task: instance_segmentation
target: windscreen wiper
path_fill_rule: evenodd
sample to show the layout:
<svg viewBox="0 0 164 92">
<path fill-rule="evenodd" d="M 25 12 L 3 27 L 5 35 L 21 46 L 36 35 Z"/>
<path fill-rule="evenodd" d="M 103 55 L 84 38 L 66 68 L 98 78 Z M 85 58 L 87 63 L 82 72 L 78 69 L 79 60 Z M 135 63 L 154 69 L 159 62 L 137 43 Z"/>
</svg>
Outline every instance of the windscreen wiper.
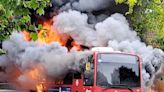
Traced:
<svg viewBox="0 0 164 92">
<path fill-rule="evenodd" d="M 126 89 L 127 89 L 131 91 L 132 92 L 133 92 L 133 89 L 127 85 L 120 84 L 122 85 L 110 85 L 106 88 L 102 90 L 104 91 L 107 90 L 111 88 Z"/>
</svg>

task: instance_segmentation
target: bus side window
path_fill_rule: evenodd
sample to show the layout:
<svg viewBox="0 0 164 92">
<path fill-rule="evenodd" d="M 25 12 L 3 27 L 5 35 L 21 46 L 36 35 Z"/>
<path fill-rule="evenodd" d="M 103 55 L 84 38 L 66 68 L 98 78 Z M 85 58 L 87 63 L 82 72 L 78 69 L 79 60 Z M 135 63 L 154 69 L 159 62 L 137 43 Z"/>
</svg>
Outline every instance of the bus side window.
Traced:
<svg viewBox="0 0 164 92">
<path fill-rule="evenodd" d="M 72 83 L 73 79 L 73 73 L 71 72 L 67 74 L 64 79 L 64 84 L 72 84 L 73 82 Z"/>
<path fill-rule="evenodd" d="M 83 82 L 84 86 L 93 86 L 94 82 L 94 66 L 93 55 L 89 56 L 88 57 L 88 61 L 85 66 L 84 77 L 84 84 Z"/>
<path fill-rule="evenodd" d="M 74 75 L 74 79 L 81 79 L 81 73 L 79 72 L 75 72 Z"/>
<path fill-rule="evenodd" d="M 94 74 L 94 71 L 89 71 L 91 72 L 85 72 L 84 75 L 84 84 L 83 82 L 84 86 L 93 86 L 94 80 L 94 76 L 93 78 Z"/>
</svg>

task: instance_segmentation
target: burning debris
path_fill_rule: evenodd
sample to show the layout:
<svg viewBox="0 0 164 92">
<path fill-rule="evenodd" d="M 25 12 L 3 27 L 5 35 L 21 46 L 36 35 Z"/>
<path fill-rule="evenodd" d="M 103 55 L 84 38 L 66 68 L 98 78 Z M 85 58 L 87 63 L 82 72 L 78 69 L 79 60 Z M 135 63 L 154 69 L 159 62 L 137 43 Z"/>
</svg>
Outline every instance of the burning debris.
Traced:
<svg viewBox="0 0 164 92">
<path fill-rule="evenodd" d="M 130 28 L 128 23 L 126 19 L 122 14 L 116 13 L 110 16 L 105 13 L 97 15 L 92 14 L 92 11 L 96 11 L 101 10 L 108 8 L 113 1 L 107 0 L 90 0 L 89 3 L 91 4 L 86 4 L 87 0 L 78 0 L 80 1 L 72 0 L 53 0 L 53 3 L 57 6 L 53 7 L 54 11 L 58 11 L 58 15 L 53 16 L 53 19 L 46 21 L 44 21 L 43 26 L 44 30 L 40 30 L 38 33 L 38 41 L 31 41 L 29 36 L 27 32 L 20 33 L 16 32 L 11 34 L 10 39 L 3 42 L 3 49 L 7 51 L 7 54 L 0 56 L 0 71 L 1 81 L 6 80 L 11 81 L 15 81 L 17 85 L 21 85 L 23 89 L 24 88 L 33 89 L 38 82 L 43 81 L 54 79 L 58 79 L 62 78 L 66 75 L 68 71 L 73 70 L 80 71 L 80 67 L 81 63 L 79 61 L 87 56 L 92 53 L 90 50 L 93 47 L 103 46 L 104 47 L 112 47 L 114 50 L 119 51 L 133 53 L 137 54 L 142 56 L 143 62 L 143 68 L 142 73 L 145 86 L 150 85 L 156 72 L 159 70 L 160 66 L 164 59 L 164 53 L 159 49 L 148 46 L 147 47 L 145 43 L 141 42 L 135 31 Z M 89 23 L 90 19 L 94 21 L 94 23 Z M 41 89 L 41 85 L 36 88 Z M 89 12 L 93 16 L 91 18 Z M 30 85 L 23 85 L 28 84 Z"/>
</svg>

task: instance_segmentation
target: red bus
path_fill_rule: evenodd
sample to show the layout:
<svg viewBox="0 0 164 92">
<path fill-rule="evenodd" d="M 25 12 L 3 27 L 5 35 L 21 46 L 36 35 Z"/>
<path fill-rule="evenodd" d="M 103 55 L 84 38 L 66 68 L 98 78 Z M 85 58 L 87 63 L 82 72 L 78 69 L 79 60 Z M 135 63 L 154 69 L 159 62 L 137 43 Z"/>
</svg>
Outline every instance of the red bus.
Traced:
<svg viewBox="0 0 164 92">
<path fill-rule="evenodd" d="M 87 57 L 88 62 L 84 64 L 83 71 L 83 72 L 74 71 L 70 71 L 67 75 L 63 80 L 54 81 L 53 83 L 46 83 L 42 85 L 45 86 L 45 92 L 142 92 L 141 85 L 141 60 L 139 56 L 132 54 L 125 53 L 119 52 L 114 52 L 106 49 L 104 50 L 99 49 L 95 49 L 93 54 Z"/>
</svg>

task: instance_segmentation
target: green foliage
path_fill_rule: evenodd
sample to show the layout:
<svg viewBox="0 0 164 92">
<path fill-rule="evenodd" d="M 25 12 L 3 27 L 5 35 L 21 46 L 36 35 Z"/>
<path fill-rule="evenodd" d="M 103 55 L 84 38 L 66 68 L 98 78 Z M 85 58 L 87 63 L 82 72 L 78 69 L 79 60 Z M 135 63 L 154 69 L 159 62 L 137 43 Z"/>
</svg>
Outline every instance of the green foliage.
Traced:
<svg viewBox="0 0 164 92">
<path fill-rule="evenodd" d="M 16 30 L 18 31 L 27 30 L 33 30 L 34 32 L 38 29 L 40 29 L 35 26 L 35 24 L 31 23 L 31 12 L 29 11 L 35 11 L 32 13 L 36 14 L 41 15 L 39 16 L 44 15 L 44 8 L 48 6 L 50 4 L 50 0 L 0 0 L 0 34 L 1 32 L 0 36 L 0 40 L 3 40 L 7 38 L 11 33 L 12 32 Z"/>
<path fill-rule="evenodd" d="M 137 31 L 140 36 L 149 44 L 154 45 L 152 46 L 158 47 L 164 49 L 164 2 L 161 2 L 161 0 L 150 0 L 152 1 L 143 0 L 142 6 L 137 8 L 133 11 L 136 11 L 131 15 L 130 16 L 132 23 L 133 28 Z M 149 39 L 150 38 L 152 39 Z"/>
<path fill-rule="evenodd" d="M 123 3 L 128 5 L 129 6 L 129 10 L 130 11 L 126 12 L 126 14 L 130 14 L 133 13 L 133 9 L 135 5 L 141 5 L 141 0 L 115 0 L 116 2 L 116 4 L 120 4 Z"/>
<path fill-rule="evenodd" d="M 43 15 L 44 13 L 44 9 L 43 8 L 39 8 L 37 11 L 37 12 L 39 15 Z"/>
<path fill-rule="evenodd" d="M 34 41 L 38 39 L 37 34 L 36 32 L 31 32 L 30 35 L 31 37 Z"/>
<path fill-rule="evenodd" d="M 2 49 L 0 49 L 0 55 L 7 53 Z"/>
<path fill-rule="evenodd" d="M 160 44 L 160 48 L 164 49 L 164 37 L 157 37 L 155 41 L 156 43 Z"/>
<path fill-rule="evenodd" d="M 40 23 L 38 26 L 38 30 L 44 29 L 43 28 L 41 24 Z"/>
</svg>

